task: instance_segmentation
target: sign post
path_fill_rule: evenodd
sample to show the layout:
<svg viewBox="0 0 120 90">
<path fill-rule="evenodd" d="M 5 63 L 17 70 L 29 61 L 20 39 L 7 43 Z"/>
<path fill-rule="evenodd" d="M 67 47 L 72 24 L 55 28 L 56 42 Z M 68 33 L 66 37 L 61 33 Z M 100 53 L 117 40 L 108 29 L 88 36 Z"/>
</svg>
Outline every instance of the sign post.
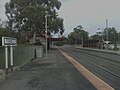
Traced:
<svg viewBox="0 0 120 90">
<path fill-rule="evenodd" d="M 9 47 L 5 46 L 5 64 L 6 76 L 8 73 L 8 48 Z"/>
<path fill-rule="evenodd" d="M 13 46 L 11 44 L 10 49 L 10 60 L 11 72 L 13 72 Z"/>
<path fill-rule="evenodd" d="M 13 72 L 13 46 L 16 46 L 17 44 L 17 39 L 16 38 L 6 37 L 2 37 L 2 46 L 5 46 L 5 63 L 6 75 L 8 74 L 8 46 L 10 46 L 10 62 L 11 72 Z"/>
</svg>

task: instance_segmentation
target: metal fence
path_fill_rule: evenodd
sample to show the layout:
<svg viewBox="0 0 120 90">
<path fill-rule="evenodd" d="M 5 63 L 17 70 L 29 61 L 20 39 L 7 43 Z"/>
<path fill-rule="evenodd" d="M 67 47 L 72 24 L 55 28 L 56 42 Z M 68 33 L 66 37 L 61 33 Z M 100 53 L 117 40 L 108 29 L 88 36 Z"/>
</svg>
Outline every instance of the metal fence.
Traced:
<svg viewBox="0 0 120 90">
<path fill-rule="evenodd" d="M 4 47 L 0 47 L 0 68 L 4 68 L 5 66 L 5 51 Z"/>
<path fill-rule="evenodd" d="M 34 45 L 28 46 L 29 45 L 25 46 L 26 45 L 22 46 L 14 46 L 13 51 L 14 55 L 13 53 L 14 67 L 19 66 L 29 61 L 35 57 L 35 49 L 39 47 L 39 49 L 43 50 L 42 49 L 42 46 L 32 46 Z M 0 47 L 0 69 L 5 69 L 5 47 Z M 9 67 L 10 65 L 10 48 L 8 48 L 8 52 L 9 62 Z"/>
</svg>

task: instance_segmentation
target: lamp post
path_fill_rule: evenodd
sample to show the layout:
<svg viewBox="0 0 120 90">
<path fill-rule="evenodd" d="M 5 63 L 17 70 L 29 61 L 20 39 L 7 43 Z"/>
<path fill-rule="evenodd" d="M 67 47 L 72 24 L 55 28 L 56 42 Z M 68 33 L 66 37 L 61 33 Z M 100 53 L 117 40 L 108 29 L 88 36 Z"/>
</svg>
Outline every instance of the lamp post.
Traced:
<svg viewBox="0 0 120 90">
<path fill-rule="evenodd" d="M 48 28 L 47 23 L 48 23 L 47 16 L 47 12 L 46 10 L 45 21 L 45 25 L 46 35 L 45 33 L 46 39 L 46 59 L 47 57 L 47 36 L 48 38 L 47 31 L 48 31 L 47 28 L 48 30 L 47 26 Z"/>
</svg>

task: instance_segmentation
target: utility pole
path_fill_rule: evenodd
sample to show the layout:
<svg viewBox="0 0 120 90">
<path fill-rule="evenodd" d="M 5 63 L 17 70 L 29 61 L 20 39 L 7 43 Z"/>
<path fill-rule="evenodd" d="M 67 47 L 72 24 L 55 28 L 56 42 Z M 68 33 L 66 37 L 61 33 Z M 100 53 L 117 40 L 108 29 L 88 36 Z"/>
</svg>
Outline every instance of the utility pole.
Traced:
<svg viewBox="0 0 120 90">
<path fill-rule="evenodd" d="M 47 24 L 47 10 L 46 12 L 45 19 L 45 23 L 46 35 L 45 34 L 46 38 L 46 59 L 47 57 L 47 44 L 48 46 L 47 41 L 47 36 L 48 38 L 47 31 L 48 31 L 47 28 L 48 27 Z"/>
</svg>

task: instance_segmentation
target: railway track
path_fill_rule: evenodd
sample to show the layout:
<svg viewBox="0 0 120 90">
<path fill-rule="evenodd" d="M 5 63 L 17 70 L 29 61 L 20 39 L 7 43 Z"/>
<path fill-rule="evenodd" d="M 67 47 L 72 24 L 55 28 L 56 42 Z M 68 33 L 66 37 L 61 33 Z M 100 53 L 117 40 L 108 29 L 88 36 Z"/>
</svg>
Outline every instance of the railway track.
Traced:
<svg viewBox="0 0 120 90">
<path fill-rule="evenodd" d="M 120 63 L 120 55 L 119 54 L 111 53 L 107 52 L 109 53 L 105 52 L 102 52 L 94 50 L 90 50 L 80 49 L 76 49 L 79 50 L 82 52 L 86 53 L 90 55 L 99 57 L 107 60 L 115 62 Z"/>
<path fill-rule="evenodd" d="M 97 55 L 97 53 L 95 54 L 93 54 L 89 52 L 77 49 L 73 48 L 70 49 L 72 50 L 76 50 L 74 51 L 79 53 L 79 51 L 81 55 L 80 56 L 81 59 L 82 57 L 86 60 L 89 56 L 90 57 L 88 62 L 88 59 L 87 62 L 93 63 L 98 65 L 96 66 L 98 66 L 106 70 L 112 71 L 111 72 L 116 74 L 117 76 L 117 73 L 119 77 L 120 76 L 120 72 L 117 71 L 120 71 L 120 62 L 117 60 L 113 60 L 106 57 L 107 58 L 105 58 L 101 56 Z M 87 57 L 84 57 L 85 56 Z"/>
<path fill-rule="evenodd" d="M 118 73 L 120 70 L 120 68 L 118 62 L 114 61 L 115 60 L 110 60 L 105 58 L 101 58 L 102 56 L 100 57 L 96 55 L 94 55 L 90 53 L 83 51 L 82 51 L 78 49 L 73 48 L 69 48 L 65 47 L 67 48 L 61 48 L 61 49 L 76 60 L 88 69 L 99 77 L 104 80 L 112 86 L 117 90 L 120 90 L 120 82 L 119 84 L 120 80 L 120 74 Z"/>
<path fill-rule="evenodd" d="M 117 60 L 115 60 L 107 58 L 107 56 L 105 57 L 103 57 L 96 54 L 98 53 L 94 54 L 96 53 L 93 54 L 89 52 L 90 53 L 86 52 L 88 51 L 78 50 L 79 51 L 83 53 L 85 54 L 83 55 L 87 55 L 85 56 L 92 58 L 91 62 L 96 63 L 94 64 L 98 63 L 96 64 L 103 68 L 108 69 L 112 72 L 118 74 L 120 77 L 120 72 L 117 71 L 120 71 L 120 63 L 119 59 Z M 77 49 L 76 48 L 76 50 L 77 50 Z M 105 53 L 104 52 L 104 54 L 105 54 Z"/>
</svg>

